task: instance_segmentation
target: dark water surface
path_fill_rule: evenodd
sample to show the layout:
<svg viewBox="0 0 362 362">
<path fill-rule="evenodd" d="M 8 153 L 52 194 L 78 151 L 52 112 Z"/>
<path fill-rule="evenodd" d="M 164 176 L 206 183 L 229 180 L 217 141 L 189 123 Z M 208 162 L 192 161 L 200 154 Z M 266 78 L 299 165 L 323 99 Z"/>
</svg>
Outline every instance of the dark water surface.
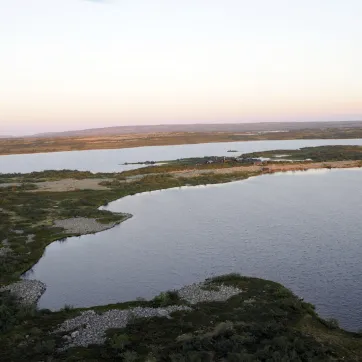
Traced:
<svg viewBox="0 0 362 362">
<path fill-rule="evenodd" d="M 161 161 L 192 157 L 215 156 L 234 156 L 238 153 L 228 153 L 227 151 L 233 149 L 241 153 L 280 149 L 297 149 L 301 147 L 328 145 L 362 145 L 362 139 L 336 139 L 332 140 L 301 140 L 267 141 L 231 142 L 217 143 L 142 147 L 123 149 L 77 151 L 16 155 L 0 156 L 0 173 L 27 173 L 35 171 L 68 169 L 75 170 L 97 172 L 118 172 L 143 167 L 143 165 L 123 165 L 127 162 Z"/>
<path fill-rule="evenodd" d="M 233 272 L 270 279 L 282 283 L 316 306 L 321 316 L 337 318 L 343 327 L 353 330 L 362 329 L 362 235 L 361 212 L 362 190 L 362 170 L 325 170 L 267 175 L 229 184 L 165 190 L 130 196 L 111 203 L 107 208 L 113 211 L 122 211 L 132 213 L 134 217 L 113 229 L 94 235 L 70 238 L 63 242 L 55 242 L 47 247 L 45 255 L 26 277 L 42 280 L 49 288 L 40 300 L 40 307 L 55 309 L 62 307 L 65 303 L 77 306 L 90 306 L 134 299 L 138 297 L 150 298 L 162 291 L 179 287 L 215 275 Z"/>
</svg>

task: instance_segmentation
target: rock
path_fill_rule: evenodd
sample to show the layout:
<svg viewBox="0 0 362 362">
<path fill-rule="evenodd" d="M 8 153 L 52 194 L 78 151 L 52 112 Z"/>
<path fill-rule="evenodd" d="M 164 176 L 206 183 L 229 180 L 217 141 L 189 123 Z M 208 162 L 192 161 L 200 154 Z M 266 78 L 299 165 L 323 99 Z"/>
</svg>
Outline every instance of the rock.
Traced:
<svg viewBox="0 0 362 362">
<path fill-rule="evenodd" d="M 24 231 L 23 230 L 19 230 L 13 229 L 15 230 L 12 230 L 15 234 L 20 235 L 24 233 Z"/>
<path fill-rule="evenodd" d="M 144 308 L 138 307 L 126 310 L 111 310 L 107 311 L 102 314 L 98 314 L 93 310 L 85 311 L 79 316 L 64 322 L 53 333 L 64 332 L 70 332 L 72 329 L 71 338 L 67 342 L 64 348 L 64 350 L 71 347 L 75 347 L 79 346 L 86 347 L 91 344 L 102 344 L 106 341 L 105 330 L 112 328 L 123 328 L 135 318 L 166 317 L 170 317 L 170 314 L 176 311 L 188 311 L 192 309 L 186 306 L 185 306 L 171 306 L 163 308 Z M 82 329 L 74 331 L 77 327 Z M 82 328 L 85 324 L 87 328 Z"/>
<path fill-rule="evenodd" d="M 13 251 L 12 250 L 11 248 L 7 246 L 2 246 L 4 247 L 0 247 L 0 257 L 4 257 Z"/>
<path fill-rule="evenodd" d="M 79 331 L 75 331 L 71 333 L 71 338 L 73 338 L 73 339 L 77 337 L 79 335 Z"/>
<path fill-rule="evenodd" d="M 103 344 L 106 339 L 105 332 L 109 329 L 124 328 L 136 318 L 152 318 L 150 317 L 171 318 L 172 313 L 178 311 L 188 311 L 192 310 L 189 306 L 181 305 L 174 305 L 161 308 L 137 307 L 124 310 L 109 310 L 99 315 L 93 310 L 84 311 L 77 317 L 67 320 L 60 325 L 53 333 L 74 331 L 73 332 L 62 350 L 74 347 L 86 347 L 91 344 Z M 223 285 L 211 285 L 207 283 L 200 283 L 183 287 L 178 292 L 179 296 L 191 304 L 207 301 L 225 301 L 231 297 L 242 292 L 239 288 Z"/>
<path fill-rule="evenodd" d="M 21 280 L 21 281 L 8 285 L 4 287 L 0 288 L 0 291 L 8 291 L 12 294 L 16 296 L 23 304 L 36 304 L 38 300 L 45 291 L 46 289 L 46 285 L 40 281 L 34 280 Z"/>
<path fill-rule="evenodd" d="M 180 298 L 185 300 L 191 304 L 196 304 L 201 302 L 216 301 L 225 301 L 233 296 L 238 294 L 242 292 L 240 289 L 230 286 L 221 285 L 217 287 L 210 288 L 210 284 L 202 283 L 185 286 L 178 291 Z"/>
<path fill-rule="evenodd" d="M 103 224 L 97 221 L 97 220 L 93 218 L 77 217 L 74 218 L 64 219 L 54 221 L 54 226 L 57 227 L 64 228 L 67 233 L 83 235 L 92 233 L 96 233 L 102 231 L 112 228 L 119 223 L 115 222 L 107 224 Z M 129 214 L 124 214 L 125 219 L 123 221 L 133 216 Z"/>
<path fill-rule="evenodd" d="M 168 317 L 169 315 L 170 314 L 166 311 L 168 310 L 163 309 L 159 309 L 158 314 L 160 317 Z"/>
<path fill-rule="evenodd" d="M 26 244 L 31 243 L 35 240 L 34 239 L 35 235 L 34 234 L 31 234 L 27 235 L 27 240 L 25 242 Z"/>
</svg>

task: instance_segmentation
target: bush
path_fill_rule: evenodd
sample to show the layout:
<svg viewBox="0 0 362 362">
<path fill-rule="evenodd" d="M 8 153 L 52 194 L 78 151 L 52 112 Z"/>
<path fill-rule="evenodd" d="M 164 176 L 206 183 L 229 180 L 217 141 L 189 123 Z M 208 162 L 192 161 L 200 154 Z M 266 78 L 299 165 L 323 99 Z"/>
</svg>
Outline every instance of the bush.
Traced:
<svg viewBox="0 0 362 362">
<path fill-rule="evenodd" d="M 21 305 L 15 297 L 8 292 L 0 292 L 0 333 L 4 333 L 9 331 L 15 326 L 19 324 L 27 318 L 36 315 L 36 310 L 34 306 Z"/>
<path fill-rule="evenodd" d="M 180 298 L 177 291 L 166 291 L 168 292 L 163 292 L 161 293 L 152 300 L 154 301 L 157 306 L 161 306 L 161 307 L 169 305 L 179 304 L 180 300 Z"/>
<path fill-rule="evenodd" d="M 329 318 L 329 319 L 324 320 L 324 323 L 328 328 L 333 329 L 338 329 L 339 327 L 339 323 L 337 319 L 333 318 Z"/>
</svg>

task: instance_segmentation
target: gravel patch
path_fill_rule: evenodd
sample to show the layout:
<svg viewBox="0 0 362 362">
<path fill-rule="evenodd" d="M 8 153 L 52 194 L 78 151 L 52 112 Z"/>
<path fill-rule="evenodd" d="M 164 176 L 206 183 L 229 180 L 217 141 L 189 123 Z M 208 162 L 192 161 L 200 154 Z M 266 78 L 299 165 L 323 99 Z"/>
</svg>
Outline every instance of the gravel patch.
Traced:
<svg viewBox="0 0 362 362">
<path fill-rule="evenodd" d="M 0 257 L 4 257 L 10 253 L 11 253 L 12 249 L 11 248 L 7 246 L 2 246 L 4 247 L 0 247 Z"/>
<path fill-rule="evenodd" d="M 18 235 L 21 235 L 25 232 L 22 230 L 18 230 L 14 229 L 13 231 L 12 229 L 12 232 Z"/>
<path fill-rule="evenodd" d="M 170 318 L 170 314 L 176 311 L 187 311 L 192 309 L 186 306 L 185 306 L 171 306 L 163 308 L 144 308 L 138 307 L 126 310 L 110 310 L 102 314 L 96 314 L 96 312 L 92 310 L 86 311 L 76 318 L 65 321 L 54 333 L 63 332 L 73 332 L 63 337 L 66 341 L 66 343 L 63 349 L 79 346 L 86 347 L 91 344 L 103 344 L 106 340 L 105 333 L 107 329 L 114 328 L 123 328 L 135 318 L 165 317 Z"/>
<path fill-rule="evenodd" d="M 55 330 L 54 333 L 64 332 L 68 333 L 64 336 L 65 344 L 63 350 L 76 346 L 86 347 L 91 344 L 103 344 L 106 340 L 105 332 L 109 329 L 114 328 L 123 328 L 135 318 L 165 317 L 170 318 L 170 314 L 176 311 L 192 311 L 191 307 L 179 305 L 181 306 L 170 306 L 162 308 L 146 308 L 138 307 L 126 310 L 111 310 L 107 311 L 102 314 L 98 314 L 93 310 L 89 310 L 84 312 L 79 316 L 66 321 Z M 231 297 L 242 292 L 240 289 L 234 287 L 222 285 L 212 285 L 204 283 L 199 283 L 186 286 L 178 290 L 179 296 L 191 304 L 209 301 L 225 301 Z"/>
<path fill-rule="evenodd" d="M 28 235 L 27 236 L 27 240 L 25 242 L 26 244 L 31 243 L 34 241 L 35 235 L 36 234 L 30 234 Z"/>
<path fill-rule="evenodd" d="M 11 187 L 16 186 L 14 187 L 21 186 L 21 184 L 19 183 L 1 183 L 0 186 L 0 188 L 4 188 Z"/>
<path fill-rule="evenodd" d="M 26 304 L 36 304 L 38 300 L 45 291 L 46 289 L 46 285 L 40 281 L 34 280 L 23 280 L 18 282 L 11 284 L 1 288 L 0 291 L 8 291 L 20 299 L 21 303 Z"/>
<path fill-rule="evenodd" d="M 92 218 L 77 217 L 75 218 L 56 220 L 54 222 L 54 226 L 63 228 L 68 233 L 84 235 L 84 234 L 95 233 L 109 229 L 114 227 L 119 222 L 115 222 L 107 224 L 103 224 L 97 221 L 96 219 Z M 129 214 L 125 214 L 125 220 L 132 216 Z"/>
<path fill-rule="evenodd" d="M 242 292 L 242 290 L 231 286 L 221 285 L 217 285 L 202 283 L 196 283 L 194 284 L 188 285 L 182 288 L 178 292 L 180 298 L 185 300 L 191 304 L 196 304 L 201 302 L 218 301 L 220 302 L 225 301 L 234 296 Z"/>
<path fill-rule="evenodd" d="M 48 181 L 40 182 L 36 183 L 37 189 L 31 191 L 34 192 L 45 191 L 58 192 L 62 192 L 78 190 L 106 190 L 110 188 L 100 185 L 101 182 L 106 181 L 112 181 L 112 179 L 104 179 L 100 178 L 98 179 L 83 179 L 79 180 L 75 179 L 63 179 L 55 181 Z"/>
</svg>

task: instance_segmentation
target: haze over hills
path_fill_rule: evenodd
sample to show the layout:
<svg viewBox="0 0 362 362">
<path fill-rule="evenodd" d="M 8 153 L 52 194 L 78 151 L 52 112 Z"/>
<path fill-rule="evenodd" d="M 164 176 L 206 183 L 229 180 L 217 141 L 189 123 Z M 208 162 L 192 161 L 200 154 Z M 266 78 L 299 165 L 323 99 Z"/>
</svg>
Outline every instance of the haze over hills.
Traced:
<svg viewBox="0 0 362 362">
<path fill-rule="evenodd" d="M 357 128 L 362 127 L 362 121 L 336 121 L 332 122 L 273 122 L 251 123 L 236 123 L 214 124 L 174 124 L 152 125 L 130 126 L 120 126 L 69 131 L 59 132 L 51 132 L 35 134 L 27 137 L 60 137 L 105 136 L 127 134 L 138 133 L 161 133 L 184 132 L 252 132 L 275 131 L 285 131 L 305 129 L 347 128 Z"/>
</svg>

